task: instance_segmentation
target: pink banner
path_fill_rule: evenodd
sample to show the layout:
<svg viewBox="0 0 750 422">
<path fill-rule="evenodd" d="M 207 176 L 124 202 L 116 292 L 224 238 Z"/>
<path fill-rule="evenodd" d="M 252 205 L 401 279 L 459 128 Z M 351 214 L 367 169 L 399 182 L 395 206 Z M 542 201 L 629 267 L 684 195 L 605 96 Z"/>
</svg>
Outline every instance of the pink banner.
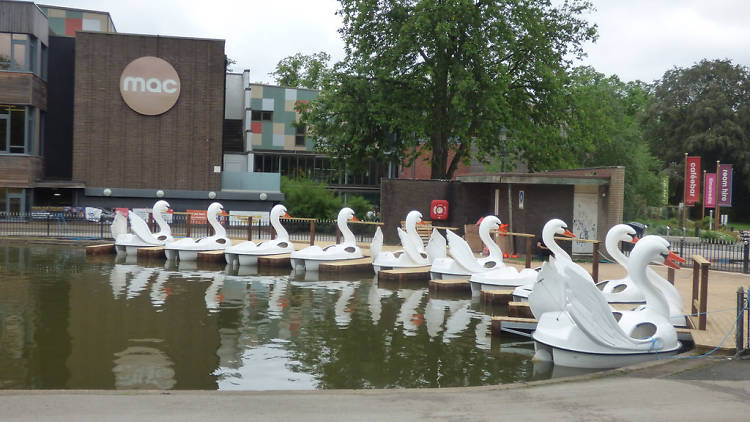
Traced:
<svg viewBox="0 0 750 422">
<path fill-rule="evenodd" d="M 707 208 L 714 208 L 716 203 L 716 197 L 715 193 L 716 187 L 716 173 L 707 173 L 705 178 L 704 185 L 704 206 Z"/>
<path fill-rule="evenodd" d="M 731 207 L 732 203 L 732 164 L 720 164 L 718 171 L 718 182 L 719 186 L 717 191 L 718 195 L 718 205 L 722 207 Z"/>
<path fill-rule="evenodd" d="M 697 156 L 686 156 L 685 183 L 685 205 L 693 205 L 700 201 L 700 185 L 701 163 L 701 157 Z"/>
</svg>

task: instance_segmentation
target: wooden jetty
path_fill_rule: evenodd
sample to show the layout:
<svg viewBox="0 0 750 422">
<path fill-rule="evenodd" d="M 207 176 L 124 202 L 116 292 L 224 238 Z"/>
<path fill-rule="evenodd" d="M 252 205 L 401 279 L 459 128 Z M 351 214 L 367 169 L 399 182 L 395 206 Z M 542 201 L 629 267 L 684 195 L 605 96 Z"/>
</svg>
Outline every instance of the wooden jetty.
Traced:
<svg viewBox="0 0 750 422">
<path fill-rule="evenodd" d="M 378 281 L 394 281 L 398 282 L 413 281 L 428 281 L 430 276 L 429 274 L 430 270 L 430 266 L 421 266 L 423 267 L 403 268 L 387 270 L 380 270 L 378 273 Z"/>
<path fill-rule="evenodd" d="M 469 292 L 470 294 L 471 288 L 470 283 L 468 279 L 437 279 L 433 280 L 430 280 L 429 285 L 430 290 L 436 292 L 446 291 L 455 292 Z"/>
<path fill-rule="evenodd" d="M 320 262 L 318 271 L 322 273 L 332 273 L 373 271 L 372 262 L 371 257 L 364 257 L 364 258 L 327 262 Z"/>
<path fill-rule="evenodd" d="M 491 305 L 500 304 L 506 304 L 512 301 L 513 290 L 509 289 L 493 289 L 491 290 L 482 290 L 480 293 L 480 301 L 485 304 Z"/>
<path fill-rule="evenodd" d="M 92 245 L 86 247 L 86 255 L 96 255 L 115 254 L 116 252 L 114 243 L 106 243 L 108 244 Z"/>
<path fill-rule="evenodd" d="M 290 257 L 291 254 L 287 253 L 288 254 L 281 254 L 261 256 L 258 257 L 258 266 L 261 267 L 284 268 L 285 267 L 291 268 Z"/>
<path fill-rule="evenodd" d="M 512 317 L 523 318 L 529 318 L 533 319 L 534 317 L 529 305 L 527 302 L 508 302 L 508 316 Z"/>
<path fill-rule="evenodd" d="M 219 263 L 226 262 L 224 256 L 224 249 L 208 251 L 203 252 L 199 252 L 197 255 L 196 261 L 200 263 Z"/>
<path fill-rule="evenodd" d="M 537 323 L 536 319 L 532 318 L 525 318 L 506 316 L 497 316 L 492 317 L 491 326 L 491 331 L 493 335 L 501 336 L 505 335 L 522 333 L 529 334 L 535 330 Z"/>
<path fill-rule="evenodd" d="M 137 249 L 137 258 L 162 259 L 166 259 L 165 248 L 162 246 L 156 246 L 154 247 L 146 247 Z"/>
</svg>

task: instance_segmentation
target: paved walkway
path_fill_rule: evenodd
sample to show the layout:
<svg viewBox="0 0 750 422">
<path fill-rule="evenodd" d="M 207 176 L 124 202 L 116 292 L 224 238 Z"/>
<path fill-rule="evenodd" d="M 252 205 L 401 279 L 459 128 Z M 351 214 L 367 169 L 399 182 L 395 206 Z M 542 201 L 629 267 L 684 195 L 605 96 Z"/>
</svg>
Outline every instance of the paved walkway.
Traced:
<svg viewBox="0 0 750 422">
<path fill-rule="evenodd" d="M 0 391 L 0 418 L 4 421 L 57 420 L 96 421 L 174 421 L 240 420 L 283 421 L 297 420 L 312 421 L 489 421 L 508 420 L 531 421 L 714 421 L 745 420 L 750 413 L 750 361 L 714 359 L 685 359 L 647 363 L 634 368 L 572 378 L 513 385 L 467 388 L 407 390 L 346 390 L 259 392 L 207 392 L 203 391 L 161 392 L 59 391 Z"/>
</svg>

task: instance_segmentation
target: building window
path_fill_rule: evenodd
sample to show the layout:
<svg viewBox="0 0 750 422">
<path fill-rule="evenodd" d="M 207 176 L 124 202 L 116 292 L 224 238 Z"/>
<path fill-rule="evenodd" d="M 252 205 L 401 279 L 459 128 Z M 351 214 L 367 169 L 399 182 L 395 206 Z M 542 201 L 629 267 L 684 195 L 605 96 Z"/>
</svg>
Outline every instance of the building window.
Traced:
<svg viewBox="0 0 750 422">
<path fill-rule="evenodd" d="M 302 146 L 302 147 L 306 146 L 305 140 L 306 136 L 306 126 L 302 124 L 297 124 L 296 128 L 295 139 L 295 146 Z"/>
<path fill-rule="evenodd" d="M 48 75 L 48 47 L 42 43 L 41 46 L 41 63 L 40 70 L 41 78 L 45 81 L 47 81 Z"/>
<path fill-rule="evenodd" d="M 272 121 L 273 119 L 273 112 L 271 111 L 252 110 L 251 117 L 252 121 Z"/>
<path fill-rule="evenodd" d="M 39 67 L 37 61 L 37 45 L 38 41 L 36 37 L 26 34 L 22 34 L 0 33 L 0 70 L 11 71 L 28 71 L 39 74 Z"/>
<path fill-rule="evenodd" d="M 11 105 L 0 105 L 0 153 L 21 154 L 31 153 L 35 138 L 36 128 L 34 116 L 34 108 L 30 107 Z"/>
</svg>

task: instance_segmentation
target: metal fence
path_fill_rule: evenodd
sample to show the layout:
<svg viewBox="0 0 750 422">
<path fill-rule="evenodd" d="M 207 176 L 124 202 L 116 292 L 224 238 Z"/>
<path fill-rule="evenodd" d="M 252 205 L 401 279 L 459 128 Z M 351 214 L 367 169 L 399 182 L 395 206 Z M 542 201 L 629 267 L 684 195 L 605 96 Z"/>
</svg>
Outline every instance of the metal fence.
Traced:
<svg viewBox="0 0 750 422">
<path fill-rule="evenodd" d="M 45 237 L 71 239 L 113 240 L 110 228 L 112 220 L 112 215 L 103 215 L 96 221 L 88 220 L 83 214 L 56 212 L 33 212 L 31 213 L 0 213 L 0 236 L 37 237 Z M 341 237 L 335 220 L 293 219 L 282 219 L 282 223 L 293 241 L 306 242 L 337 242 Z M 272 227 L 267 220 L 251 219 L 232 219 L 224 217 L 221 224 L 226 228 L 228 237 L 238 239 L 265 240 L 270 239 L 274 236 Z M 177 213 L 171 216 L 170 226 L 174 237 L 190 237 L 197 238 L 213 235 L 211 225 L 182 213 Z M 379 223 L 361 222 L 349 222 L 348 226 L 354 234 L 357 242 L 370 243 Z M 153 219 L 149 223 L 153 228 Z"/>
<path fill-rule="evenodd" d="M 750 261 L 749 258 L 750 249 L 747 241 L 741 242 L 704 241 L 696 242 L 689 242 L 685 240 L 681 240 L 672 244 L 673 251 L 687 260 L 684 266 L 692 266 L 692 255 L 699 255 L 710 261 L 712 270 L 748 273 Z"/>
</svg>

